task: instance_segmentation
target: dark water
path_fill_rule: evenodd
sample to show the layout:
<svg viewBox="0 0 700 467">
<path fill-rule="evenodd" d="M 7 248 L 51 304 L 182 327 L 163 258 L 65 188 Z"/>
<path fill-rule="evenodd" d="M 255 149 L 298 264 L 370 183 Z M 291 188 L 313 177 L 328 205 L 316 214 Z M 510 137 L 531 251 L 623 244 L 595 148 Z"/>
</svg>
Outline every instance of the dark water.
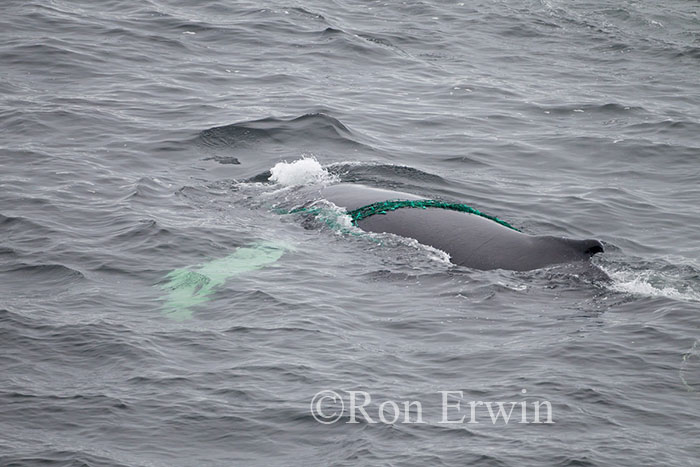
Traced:
<svg viewBox="0 0 700 467">
<path fill-rule="evenodd" d="M 700 22 L 697 3 L 624 1 L 398 2 L 298 1 L 268 3 L 209 1 L 4 1 L 0 29 L 0 465 L 123 466 L 264 465 L 631 465 L 697 465 L 700 460 L 700 80 Z M 472 270 L 452 266 L 441 253 L 403 239 L 352 231 L 332 209 L 321 220 L 279 213 L 317 198 L 318 186 L 341 180 L 463 201 L 532 233 L 601 238 L 607 249 L 590 267 L 564 266 L 522 273 Z M 320 390 L 351 391 L 368 392 L 370 420 L 384 401 L 421 401 L 425 424 L 351 422 L 347 410 L 336 424 L 317 423 L 310 410 L 311 399 Z M 482 410 L 476 423 L 441 424 L 441 392 L 462 390 L 467 401 L 550 401 L 554 423 L 493 423 Z"/>
</svg>

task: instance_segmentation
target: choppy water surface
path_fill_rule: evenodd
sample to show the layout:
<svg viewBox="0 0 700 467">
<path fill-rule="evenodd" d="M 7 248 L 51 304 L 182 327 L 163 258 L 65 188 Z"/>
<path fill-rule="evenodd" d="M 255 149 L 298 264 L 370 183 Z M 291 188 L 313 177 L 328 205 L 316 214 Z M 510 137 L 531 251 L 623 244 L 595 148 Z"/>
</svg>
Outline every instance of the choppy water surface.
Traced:
<svg viewBox="0 0 700 467">
<path fill-rule="evenodd" d="M 442 1 L 369 2 L 79 1 L 9 1 L 4 2 L 0 37 L 0 465 L 177 466 L 208 465 L 697 465 L 700 455 L 700 187 L 700 20 L 694 2 L 593 1 L 446 2 Z M 591 267 L 563 266 L 528 272 L 478 271 L 452 266 L 442 253 L 401 238 L 360 233 L 328 205 L 320 218 L 283 213 L 318 199 L 320 186 L 343 180 L 466 202 L 532 233 L 601 239 L 607 248 Z M 351 422 L 347 411 L 334 425 L 317 423 L 308 408 L 313 395 L 326 390 L 367 392 L 372 398 L 368 413 L 374 422 L 382 401 L 421 401 L 425 424 Z M 493 423 L 485 411 L 475 423 L 441 424 L 440 391 L 463 391 L 463 401 L 550 401 L 554 424 Z"/>
</svg>

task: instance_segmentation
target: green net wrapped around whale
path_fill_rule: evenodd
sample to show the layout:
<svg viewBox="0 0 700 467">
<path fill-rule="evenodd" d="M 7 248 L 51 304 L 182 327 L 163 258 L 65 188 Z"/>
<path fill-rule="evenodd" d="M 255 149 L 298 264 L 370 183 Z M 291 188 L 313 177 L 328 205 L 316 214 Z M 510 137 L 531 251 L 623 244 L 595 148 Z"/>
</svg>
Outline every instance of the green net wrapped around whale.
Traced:
<svg viewBox="0 0 700 467">
<path fill-rule="evenodd" d="M 480 216 L 498 223 L 506 227 L 519 232 L 520 230 L 514 227 L 507 222 L 494 216 L 489 215 L 465 204 L 457 203 L 451 203 L 438 200 L 428 199 L 422 199 L 418 200 L 388 200 L 374 203 L 346 212 L 352 220 L 353 225 L 358 226 L 358 222 L 371 216 L 378 214 L 385 214 L 388 212 L 403 208 L 419 208 L 423 209 L 432 208 L 437 208 L 463 212 Z M 320 208 L 297 208 L 288 213 L 295 213 L 304 212 L 314 214 L 320 212 Z"/>
<path fill-rule="evenodd" d="M 385 214 L 388 212 L 407 207 L 424 209 L 431 208 L 436 208 L 445 209 L 474 214 L 496 222 L 504 226 L 517 231 L 520 231 L 507 222 L 498 218 L 484 213 L 465 204 L 457 203 L 451 203 L 437 200 L 427 199 L 419 200 L 389 200 L 370 204 L 348 212 L 355 226 L 361 220 L 376 214 Z"/>
</svg>

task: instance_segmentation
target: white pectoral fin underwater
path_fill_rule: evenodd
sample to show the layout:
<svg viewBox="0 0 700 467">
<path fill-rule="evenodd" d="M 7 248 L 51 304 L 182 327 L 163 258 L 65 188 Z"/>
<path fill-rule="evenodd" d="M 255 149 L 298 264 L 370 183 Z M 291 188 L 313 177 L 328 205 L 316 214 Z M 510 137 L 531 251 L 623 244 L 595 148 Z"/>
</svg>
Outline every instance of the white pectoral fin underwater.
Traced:
<svg viewBox="0 0 700 467">
<path fill-rule="evenodd" d="M 165 282 L 158 285 L 161 289 L 167 291 L 162 308 L 162 312 L 172 319 L 179 320 L 189 319 L 192 315 L 194 308 L 211 300 L 213 293 L 223 285 L 230 278 L 245 273 L 259 270 L 267 267 L 278 261 L 286 251 L 294 250 L 290 244 L 283 242 L 261 242 L 238 248 L 231 254 L 225 257 L 212 260 L 208 262 L 197 266 L 173 270 L 165 276 Z"/>
</svg>

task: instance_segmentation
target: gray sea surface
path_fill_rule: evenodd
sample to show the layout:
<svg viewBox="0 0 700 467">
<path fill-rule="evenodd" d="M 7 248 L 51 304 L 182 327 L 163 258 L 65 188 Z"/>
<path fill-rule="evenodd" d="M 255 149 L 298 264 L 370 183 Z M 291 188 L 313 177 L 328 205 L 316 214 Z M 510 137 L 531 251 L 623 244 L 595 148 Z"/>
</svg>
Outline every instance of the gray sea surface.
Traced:
<svg viewBox="0 0 700 467">
<path fill-rule="evenodd" d="M 275 0 L 269 1 L 179 0 L 3 0 L 0 18 L 0 466 L 211 466 L 252 465 L 698 466 L 700 462 L 700 6 L 696 1 L 423 1 Z M 451 264 L 444 253 L 397 236 L 362 233 L 340 211 L 320 200 L 319 187 L 340 182 L 358 183 L 466 203 L 532 234 L 601 239 L 607 249 L 588 265 L 564 265 L 526 272 L 472 270 Z M 499 401 L 514 409 L 510 422 L 489 412 Z M 299 206 L 320 208 L 320 216 L 288 213 Z M 419 402 L 423 423 L 415 410 L 404 414 L 404 402 Z M 337 399 L 313 399 L 321 391 L 335 391 Z M 367 413 L 351 412 L 352 397 Z"/>
</svg>

